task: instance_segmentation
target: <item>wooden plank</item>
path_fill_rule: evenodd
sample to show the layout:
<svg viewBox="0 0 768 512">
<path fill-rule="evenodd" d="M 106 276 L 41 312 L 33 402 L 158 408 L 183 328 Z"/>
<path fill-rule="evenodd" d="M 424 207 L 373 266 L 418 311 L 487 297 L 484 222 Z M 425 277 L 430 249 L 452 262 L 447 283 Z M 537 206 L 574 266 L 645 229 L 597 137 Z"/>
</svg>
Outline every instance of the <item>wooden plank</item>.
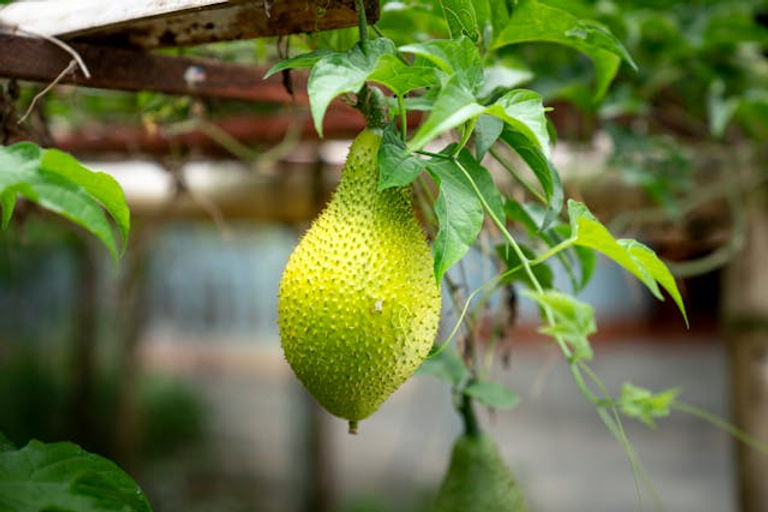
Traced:
<svg viewBox="0 0 768 512">
<path fill-rule="evenodd" d="M 354 0 L 133 0 L 129 2 L 105 2 L 101 0 L 33 0 L 13 4 L 0 11 L 0 23 L 66 39 L 104 43 L 123 46 L 128 45 L 147 49 L 165 46 L 181 46 L 220 41 L 319 31 L 353 26 L 358 23 Z M 366 13 L 371 24 L 379 19 L 379 0 L 366 0 Z"/>
<path fill-rule="evenodd" d="M 275 76 L 266 81 L 262 80 L 265 69 L 244 65 L 188 58 L 162 56 L 134 50 L 128 50 L 78 43 L 72 45 L 79 52 L 93 76 L 89 80 L 78 70 L 64 77 L 60 83 L 81 85 L 88 87 L 134 91 L 146 90 L 171 94 L 189 94 L 194 96 L 275 103 L 282 103 L 294 101 L 282 85 L 281 76 Z M 71 61 L 71 56 L 60 48 L 43 40 L 0 33 L 0 77 L 51 83 Z M 302 75 L 297 74 L 297 91 L 295 101 L 306 104 L 308 98 L 303 90 Z"/>
</svg>

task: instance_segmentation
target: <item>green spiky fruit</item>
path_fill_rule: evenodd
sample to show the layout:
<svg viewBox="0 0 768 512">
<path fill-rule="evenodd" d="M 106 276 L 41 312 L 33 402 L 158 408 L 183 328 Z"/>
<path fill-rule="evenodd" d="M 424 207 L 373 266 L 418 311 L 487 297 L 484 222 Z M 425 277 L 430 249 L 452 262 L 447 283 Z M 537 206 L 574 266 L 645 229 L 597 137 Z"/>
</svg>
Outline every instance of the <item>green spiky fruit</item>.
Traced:
<svg viewBox="0 0 768 512">
<path fill-rule="evenodd" d="M 287 361 L 309 392 L 332 414 L 349 420 L 353 430 L 356 422 L 371 415 L 424 361 L 433 343 L 438 326 L 441 298 L 432 270 L 433 260 L 425 237 L 412 210 L 410 190 L 406 188 L 378 190 L 377 152 L 381 142 L 381 133 L 366 129 L 352 143 L 338 188 L 332 199 L 296 247 L 285 268 L 279 291 L 278 320 L 282 344 Z"/>
<path fill-rule="evenodd" d="M 460 436 L 455 442 L 448 471 L 429 512 L 527 512 L 525 501 L 511 474 L 501 458 L 496 445 L 492 438 L 484 434 Z"/>
</svg>

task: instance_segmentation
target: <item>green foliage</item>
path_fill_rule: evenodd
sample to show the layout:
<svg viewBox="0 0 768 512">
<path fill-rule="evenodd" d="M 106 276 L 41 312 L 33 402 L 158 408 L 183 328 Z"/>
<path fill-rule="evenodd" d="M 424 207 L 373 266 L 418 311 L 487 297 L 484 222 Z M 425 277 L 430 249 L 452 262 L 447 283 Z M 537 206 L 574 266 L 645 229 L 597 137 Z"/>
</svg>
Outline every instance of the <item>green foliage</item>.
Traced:
<svg viewBox="0 0 768 512">
<path fill-rule="evenodd" d="M 312 67 L 308 83 L 308 90 L 311 110 L 317 132 L 322 136 L 322 120 L 329 104 L 335 97 L 344 93 L 351 93 L 359 91 L 372 72 L 376 69 L 379 59 L 384 55 L 394 53 L 395 49 L 394 44 L 389 40 L 382 38 L 371 42 L 366 51 L 360 42 L 346 52 L 336 52 L 323 56 Z"/>
<path fill-rule="evenodd" d="M 476 8 L 472 0 L 440 0 L 443 13 L 449 28 L 450 34 L 453 39 L 457 39 L 464 35 L 475 42 L 479 36 L 477 15 L 475 11 Z"/>
<path fill-rule="evenodd" d="M 662 286 L 673 298 L 687 324 L 687 317 L 682 299 L 673 276 L 667 267 L 656 255 L 651 249 L 637 241 L 626 239 L 616 240 L 610 233 L 589 211 L 584 204 L 569 199 L 568 204 L 568 211 L 571 227 L 571 235 L 574 244 L 596 250 L 613 260 L 631 273 L 647 287 L 659 300 L 663 300 L 658 284 Z"/>
<path fill-rule="evenodd" d="M 646 389 L 634 386 L 630 383 L 625 383 L 622 388 L 622 392 L 619 401 L 619 406 L 622 412 L 629 417 L 637 419 L 641 421 L 651 428 L 655 427 L 654 419 L 669 416 L 671 407 L 675 402 L 680 390 L 672 389 L 655 394 Z"/>
<path fill-rule="evenodd" d="M 417 373 L 423 375 L 430 375 L 450 383 L 454 388 L 463 383 L 469 374 L 466 365 L 459 355 L 455 350 L 449 349 L 441 352 L 433 357 L 428 358 L 419 368 Z"/>
<path fill-rule="evenodd" d="M 504 409 L 510 409 L 515 407 L 519 401 L 519 396 L 511 390 L 501 384 L 487 380 L 477 380 L 470 383 L 464 388 L 463 392 L 480 403 L 489 407 Z"/>
<path fill-rule="evenodd" d="M 2 452 L 14 450 L 15 448 L 14 444 L 9 440 L 7 438 L 1 431 L 0 434 L 0 453 Z"/>
<path fill-rule="evenodd" d="M 553 315 L 553 321 L 547 326 L 540 328 L 541 332 L 563 340 L 570 345 L 573 352 L 572 361 L 589 360 L 593 358 L 593 351 L 587 338 L 597 330 L 592 306 L 565 294 L 552 290 L 542 292 L 525 291 L 525 294 Z"/>
<path fill-rule="evenodd" d="M 608 29 L 592 20 L 580 19 L 566 11 L 535 0 L 521 0 L 512 11 L 509 22 L 494 42 L 494 47 L 498 48 L 505 45 L 536 41 L 552 42 L 571 47 L 589 56 L 594 62 L 596 73 L 596 84 L 595 99 L 602 98 L 615 75 L 622 59 L 634 68 L 638 67 L 622 44 Z"/>
<path fill-rule="evenodd" d="M 487 170 L 478 163 L 467 150 L 462 150 L 456 159 L 447 157 L 456 150 L 453 145 L 445 149 L 444 157 L 436 157 L 427 162 L 427 168 L 441 191 L 435 204 L 435 211 L 439 224 L 439 231 L 434 243 L 435 273 L 437 281 L 441 281 L 446 271 L 464 256 L 476 239 L 482 229 L 484 217 L 484 200 L 498 216 L 503 217 L 503 206 L 500 194 Z"/>
<path fill-rule="evenodd" d="M 99 239 L 108 249 L 114 258 L 118 258 L 118 241 L 104 212 L 108 212 L 118 229 L 124 249 L 130 229 L 130 215 L 122 190 L 115 180 L 106 174 L 88 170 L 70 155 L 57 150 L 41 148 L 33 143 L 24 142 L 0 148 L 0 205 L 3 211 L 3 228 L 8 226 L 19 195 L 85 228 Z"/>
<path fill-rule="evenodd" d="M 539 225 L 540 229 L 546 229 L 561 211 L 564 197 L 560 176 L 544 152 L 519 132 L 509 129 L 504 129 L 501 134 L 501 140 L 517 153 L 529 167 L 541 185 L 547 205 L 547 209 L 543 219 Z"/>
<path fill-rule="evenodd" d="M 73 443 L 60 443 L 46 444 L 31 440 L 28 445 L 18 450 L 11 449 L 0 452 L 0 508 L 9 512 L 40 512 L 54 510 L 64 512 L 150 512 L 151 508 L 145 496 L 133 479 L 112 462 L 97 455 L 89 453 Z"/>
<path fill-rule="evenodd" d="M 378 189 L 383 190 L 387 188 L 408 185 L 422 173 L 426 166 L 426 162 L 411 154 L 407 153 L 405 144 L 394 126 L 391 124 L 384 129 L 382 144 L 378 153 L 378 162 L 380 175 Z"/>
</svg>

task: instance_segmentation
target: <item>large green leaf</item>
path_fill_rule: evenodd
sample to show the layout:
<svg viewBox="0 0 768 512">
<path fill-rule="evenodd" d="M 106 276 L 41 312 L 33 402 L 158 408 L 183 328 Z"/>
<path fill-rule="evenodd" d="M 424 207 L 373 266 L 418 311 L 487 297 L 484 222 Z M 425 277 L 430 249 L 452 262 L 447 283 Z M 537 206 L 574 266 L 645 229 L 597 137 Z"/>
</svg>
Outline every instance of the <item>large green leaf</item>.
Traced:
<svg viewBox="0 0 768 512">
<path fill-rule="evenodd" d="M 133 479 L 112 462 L 100 456 L 89 453 L 73 443 L 60 443 L 46 444 L 32 440 L 27 446 L 21 449 L 0 452 L 0 510 L 10 512 L 151 512 L 151 507 L 146 497 Z"/>
<path fill-rule="evenodd" d="M 452 38 L 456 39 L 464 35 L 475 42 L 479 37 L 477 16 L 475 10 L 472 0 L 439 0 Z"/>
<path fill-rule="evenodd" d="M 445 84 L 438 95 L 429 116 L 413 136 L 408 146 L 411 151 L 420 150 L 436 137 L 444 133 L 484 114 L 488 114 L 501 120 L 513 130 L 523 134 L 546 155 L 549 153 L 549 137 L 545 112 L 541 97 L 535 92 L 523 89 L 517 89 L 508 92 L 491 105 L 483 106 L 476 99 L 473 93 L 466 85 L 460 74 L 455 74 Z"/>
<path fill-rule="evenodd" d="M 336 97 L 344 93 L 356 93 L 361 89 L 370 74 L 374 71 L 380 58 L 384 55 L 395 53 L 395 46 L 389 39 L 379 38 L 368 42 L 368 50 L 364 52 L 362 44 L 358 43 L 346 52 L 335 52 L 324 56 L 315 63 L 309 76 L 307 88 L 310 100 L 310 107 L 316 130 L 322 136 L 322 122 L 329 104 Z"/>
<path fill-rule="evenodd" d="M 401 46 L 399 50 L 406 53 L 412 53 L 434 64 L 448 76 L 457 78 L 473 95 L 482 90 L 484 83 L 484 75 L 482 59 L 476 45 L 466 37 L 461 37 L 457 40 L 432 40 L 424 43 Z"/>
<path fill-rule="evenodd" d="M 416 132 L 409 143 L 409 147 L 411 151 L 419 150 L 440 134 L 459 126 L 476 117 L 485 111 L 485 107 L 476 102 L 473 94 L 459 74 L 455 74 L 447 82 L 436 99 L 431 112 L 429 116 Z"/>
<path fill-rule="evenodd" d="M 636 69 L 635 63 L 621 42 L 605 27 L 591 20 L 580 19 L 566 11 L 546 4 L 537 0 L 521 0 L 515 5 L 507 25 L 494 41 L 493 46 L 497 48 L 511 44 L 538 41 L 557 43 L 571 47 L 587 55 L 593 60 L 596 70 L 596 98 L 602 98 L 615 75 L 622 59 Z"/>
<path fill-rule="evenodd" d="M 513 130 L 523 134 L 543 152 L 545 156 L 549 156 L 549 133 L 547 127 L 547 122 L 541 96 L 536 92 L 524 89 L 517 89 L 508 92 L 491 105 L 486 108 L 485 112 L 502 120 Z"/>
<path fill-rule="evenodd" d="M 489 173 L 467 150 L 463 149 L 456 159 L 435 157 L 427 162 L 427 168 L 439 186 L 440 191 L 435 206 L 439 229 L 434 245 L 435 259 L 435 275 L 438 282 L 442 279 L 444 273 L 464 256 L 476 239 L 482 227 L 484 216 L 483 201 L 498 219 L 503 222 L 504 212 L 502 198 Z M 451 155 L 456 146 L 452 144 L 444 150 L 444 154 Z"/>
<path fill-rule="evenodd" d="M 395 95 L 402 96 L 416 89 L 432 86 L 441 84 L 434 67 L 424 66 L 410 66 L 401 61 L 396 55 L 385 54 L 380 57 L 376 66 L 372 72 L 368 75 L 367 80 L 382 84 L 391 90 Z"/>
<path fill-rule="evenodd" d="M 439 229 L 433 245 L 435 261 L 434 268 L 436 280 L 440 282 L 446 270 L 462 259 L 476 239 L 482 227 L 484 215 L 482 203 L 475 193 L 471 185 L 454 161 L 440 158 L 435 158 L 427 162 L 427 168 L 439 187 L 439 194 L 435 204 L 435 212 L 438 219 Z"/>
<path fill-rule="evenodd" d="M 7 226 L 19 195 L 52 211 L 85 228 L 103 242 L 115 259 L 118 255 L 117 242 L 110 223 L 104 213 L 104 209 L 112 216 L 122 237 L 124 247 L 130 230 L 130 215 L 122 190 L 115 180 L 107 174 L 88 170 L 68 154 L 55 150 L 45 150 L 32 143 L 24 142 L 0 148 L 0 205 L 3 209 L 3 227 Z"/>
</svg>

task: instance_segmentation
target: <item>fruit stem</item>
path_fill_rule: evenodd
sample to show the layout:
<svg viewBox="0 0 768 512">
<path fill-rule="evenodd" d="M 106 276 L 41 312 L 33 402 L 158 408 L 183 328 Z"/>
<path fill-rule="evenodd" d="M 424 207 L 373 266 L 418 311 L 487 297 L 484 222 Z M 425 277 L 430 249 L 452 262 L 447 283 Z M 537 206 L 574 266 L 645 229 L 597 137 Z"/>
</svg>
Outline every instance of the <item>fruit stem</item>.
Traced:
<svg viewBox="0 0 768 512">
<path fill-rule="evenodd" d="M 348 424 L 349 428 L 348 433 L 352 435 L 357 435 L 358 433 L 358 422 L 355 420 L 349 420 Z"/>
<path fill-rule="evenodd" d="M 366 118 L 368 128 L 380 129 L 387 125 L 388 119 L 388 111 L 385 98 L 381 90 L 375 87 L 369 87 L 366 83 L 360 90 L 357 95 L 358 99 L 356 107 Z"/>
<path fill-rule="evenodd" d="M 463 420 L 465 433 L 468 436 L 474 437 L 481 435 L 481 430 L 475 414 L 472 399 L 469 395 L 462 393 L 461 402 L 458 410 Z M 468 385 L 472 382 L 471 380 Z"/>
</svg>

